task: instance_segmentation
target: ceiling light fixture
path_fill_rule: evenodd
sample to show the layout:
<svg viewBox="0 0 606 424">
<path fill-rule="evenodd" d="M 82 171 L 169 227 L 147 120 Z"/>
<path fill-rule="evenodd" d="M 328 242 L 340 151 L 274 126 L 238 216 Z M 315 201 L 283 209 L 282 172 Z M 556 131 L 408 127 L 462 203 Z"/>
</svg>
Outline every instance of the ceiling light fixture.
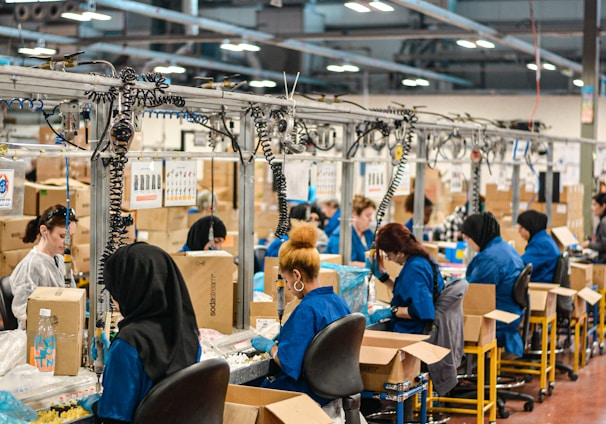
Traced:
<svg viewBox="0 0 606 424">
<path fill-rule="evenodd" d="M 583 87 L 584 85 L 584 83 L 582 79 L 574 79 L 573 82 L 574 85 L 578 87 Z"/>
<path fill-rule="evenodd" d="M 272 88 L 276 87 L 277 83 L 275 81 L 269 80 L 252 80 L 248 82 L 249 87 L 260 88 Z"/>
<path fill-rule="evenodd" d="M 536 71 L 538 68 L 537 64 L 533 62 L 531 62 L 526 64 L 527 69 L 534 71 Z"/>
<path fill-rule="evenodd" d="M 546 62 L 542 64 L 542 68 L 546 70 L 552 71 L 556 70 L 556 66 L 550 63 Z"/>
<path fill-rule="evenodd" d="M 245 51 L 256 52 L 261 50 L 259 46 L 244 41 L 237 44 L 232 43 L 228 40 L 224 40 L 219 47 L 222 49 L 235 52 L 240 52 Z"/>
<path fill-rule="evenodd" d="M 416 79 L 410 78 L 406 78 L 401 81 L 402 85 L 409 87 L 418 87 L 416 86 L 422 87 L 426 87 L 430 85 L 429 81 L 423 78 L 414 78 Z"/>
<path fill-rule="evenodd" d="M 369 6 L 379 11 L 386 12 L 390 12 L 394 11 L 394 8 L 390 5 L 381 1 L 377 0 L 376 0 L 369 2 Z"/>
<path fill-rule="evenodd" d="M 402 80 L 402 85 L 410 87 L 416 87 L 417 85 L 417 83 L 415 79 L 414 79 L 407 78 Z"/>
<path fill-rule="evenodd" d="M 476 44 L 474 42 L 467 40 L 466 40 L 461 39 L 456 41 L 456 44 L 462 47 L 472 49 L 472 48 L 476 48 Z"/>
<path fill-rule="evenodd" d="M 61 17 L 66 19 L 75 20 L 81 22 L 86 22 L 94 20 L 105 21 L 111 20 L 113 18 L 111 16 L 103 13 L 97 12 L 95 0 L 89 0 L 85 3 L 82 3 L 73 10 L 68 11 L 61 14 Z"/>
<path fill-rule="evenodd" d="M 415 81 L 418 86 L 422 86 L 425 87 L 430 85 L 430 82 L 428 80 L 421 78 L 417 78 Z"/>
<path fill-rule="evenodd" d="M 44 56 L 55 55 L 57 52 L 57 50 L 53 48 L 48 48 L 45 44 L 45 40 L 41 38 L 42 39 L 38 39 L 36 44 L 30 47 L 22 47 L 18 49 L 18 53 L 25 55 L 32 56 Z"/>
<path fill-rule="evenodd" d="M 344 3 L 344 6 L 359 13 L 367 13 L 371 11 L 370 8 L 360 3 L 358 3 L 354 1 L 352 1 Z"/>
<path fill-rule="evenodd" d="M 154 72 L 165 74 L 181 74 L 185 73 L 186 69 L 183 67 L 176 65 L 171 65 L 167 66 L 157 66 L 153 68 Z"/>
<path fill-rule="evenodd" d="M 495 48 L 495 44 L 490 41 L 481 39 L 477 40 L 476 40 L 475 44 L 478 46 L 489 49 L 491 49 Z"/>
<path fill-rule="evenodd" d="M 333 64 L 327 65 L 326 69 L 329 71 L 334 72 L 342 73 L 343 72 L 350 72 L 354 73 L 360 71 L 360 68 L 358 66 L 346 63 L 341 65 L 337 64 Z"/>
</svg>

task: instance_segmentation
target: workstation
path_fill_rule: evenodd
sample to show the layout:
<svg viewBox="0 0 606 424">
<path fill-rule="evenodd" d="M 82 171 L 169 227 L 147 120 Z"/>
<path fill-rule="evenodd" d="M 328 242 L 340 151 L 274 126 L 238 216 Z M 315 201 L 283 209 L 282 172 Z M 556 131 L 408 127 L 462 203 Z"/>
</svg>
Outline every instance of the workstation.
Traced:
<svg viewBox="0 0 606 424">
<path fill-rule="evenodd" d="M 449 113 L 449 100 L 438 95 L 421 99 L 427 108 L 398 104 L 400 95 L 352 96 L 331 101 L 305 93 L 314 82 L 305 75 L 283 73 L 283 91 L 270 93 L 247 91 L 244 81 L 192 85 L 105 60 L 87 61 L 79 54 L 30 66 L 3 65 L 0 69 L 0 98 L 5 114 L 0 170 L 9 192 L 0 200 L 2 311 L 0 391 L 37 413 L 21 419 L 26 422 L 93 422 L 89 398 L 106 398 L 102 415 L 112 394 L 107 362 L 128 339 L 131 309 L 123 296 L 124 287 L 158 284 L 158 279 L 141 271 L 158 265 L 149 258 L 163 258 L 179 291 L 184 313 L 174 321 L 195 328 L 196 338 L 178 339 L 190 349 L 176 360 L 179 368 L 153 378 L 156 362 L 140 357 L 151 390 L 136 403 L 131 422 L 162 422 L 161 413 L 176 420 L 169 406 L 181 409 L 178 422 L 411 422 L 457 422 L 457 416 L 483 423 L 509 418 L 512 408 L 504 389 L 523 392 L 521 407 L 510 421 L 550 403 L 562 379 L 581 385 L 594 357 L 603 354 L 606 276 L 598 248 L 585 239 L 596 229 L 590 206 L 601 208 L 603 146 L 592 121 L 593 134 L 572 130 L 576 120 L 562 118 L 578 109 L 579 95 L 541 99 L 556 111 L 542 114 L 536 127 L 522 119 L 503 125 L 503 103 L 519 107 L 533 102 L 511 96 L 493 104 L 471 95 L 457 117 Z M 49 234 L 62 229 L 55 267 L 62 269 L 60 287 L 37 287 L 24 298 L 14 285 L 29 252 L 49 245 Z M 301 320 L 311 292 L 331 294 L 325 325 L 312 329 L 313 338 L 294 349 L 291 315 Z M 512 304 L 503 308 L 500 281 L 476 274 L 485 250 L 497 238 L 508 246 L 512 267 L 497 267 L 494 276 L 507 269 Z M 549 279 L 533 279 L 524 257 L 531 239 L 543 231 L 558 247 Z M 305 390 L 267 388 L 268 380 L 291 369 L 286 354 L 302 356 L 295 373 Z M 403 280 L 423 271 L 431 295 L 424 306 L 415 303 L 418 287 L 402 290 Z M 314 245 L 311 271 L 292 263 L 285 251 L 307 249 Z M 336 201 L 340 205 L 336 236 L 330 236 L 322 205 Z M 50 326 L 54 342 L 51 360 L 41 361 L 36 342 Z M 448 340 L 439 337 L 436 323 L 449 308 L 457 309 Z M 461 207 L 466 211 L 453 238 L 448 236 L 448 218 Z M 515 327 L 521 350 L 510 348 L 498 333 Z M 541 213 L 542 228 L 524 227 L 526 211 Z M 401 330 L 416 319 L 425 322 L 423 330 Z M 406 236 L 404 246 L 393 243 L 391 231 Z M 201 245 L 193 247 L 192 233 L 203 232 Z M 31 221 L 37 226 L 34 239 L 26 235 Z M 210 205 L 200 203 L 202 192 L 210 193 Z M 318 235 L 302 234 L 318 222 Z M 512 374 L 514 382 L 505 387 L 503 378 Z M 33 165 L 37 174 L 32 182 L 27 176 Z M 415 92 L 404 103 L 418 104 Z M 369 216 L 365 230 L 357 225 Z M 294 211 L 302 204 L 302 218 Z"/>
</svg>

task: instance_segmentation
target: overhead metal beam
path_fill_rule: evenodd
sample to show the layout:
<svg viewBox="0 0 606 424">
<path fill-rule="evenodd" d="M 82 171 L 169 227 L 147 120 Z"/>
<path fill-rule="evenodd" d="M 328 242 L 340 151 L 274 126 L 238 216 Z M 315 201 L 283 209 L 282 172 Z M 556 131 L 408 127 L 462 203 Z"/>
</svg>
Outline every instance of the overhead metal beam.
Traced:
<svg viewBox="0 0 606 424">
<path fill-rule="evenodd" d="M 484 38 L 489 39 L 498 43 L 527 53 L 534 56 L 535 50 L 533 45 L 512 36 L 502 34 L 493 28 L 481 24 L 477 22 L 434 5 L 426 1 L 420 0 L 393 0 L 393 2 L 400 5 L 438 20 L 475 33 Z M 544 49 L 540 48 L 539 51 L 540 57 L 546 61 L 572 70 L 579 73 L 582 73 L 582 64 L 575 62 Z"/>
<path fill-rule="evenodd" d="M 97 5 L 105 6 L 154 18 L 187 25 L 196 25 L 201 29 L 212 31 L 223 34 L 240 36 L 256 42 L 269 44 L 284 48 L 345 61 L 359 65 L 412 75 L 435 80 L 443 81 L 462 86 L 472 86 L 471 81 L 449 75 L 434 72 L 388 61 L 328 48 L 315 44 L 293 39 L 281 40 L 269 33 L 249 29 L 235 25 L 197 16 L 193 16 L 172 10 L 144 4 L 128 0 L 97 0 Z"/>
</svg>

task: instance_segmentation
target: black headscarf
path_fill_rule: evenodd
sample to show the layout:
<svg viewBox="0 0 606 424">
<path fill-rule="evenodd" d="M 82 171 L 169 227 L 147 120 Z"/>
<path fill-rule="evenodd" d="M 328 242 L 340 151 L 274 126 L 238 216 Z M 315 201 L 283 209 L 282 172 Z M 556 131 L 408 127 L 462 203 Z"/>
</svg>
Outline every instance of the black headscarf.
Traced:
<svg viewBox="0 0 606 424">
<path fill-rule="evenodd" d="M 198 330 L 195 315 L 188 291 L 182 276 L 176 265 L 170 256 L 158 247 L 139 242 L 121 247 L 106 260 L 104 271 L 104 281 L 109 292 L 118 303 L 124 319 L 119 322 L 119 332 L 117 336 L 136 348 L 145 370 L 155 384 L 167 376 L 196 362 L 199 347 Z"/>
<path fill-rule="evenodd" d="M 204 250 L 204 247 L 209 243 L 209 235 L 211 222 L 212 221 L 214 237 L 226 238 L 227 233 L 225 225 L 221 219 L 215 216 L 209 215 L 198 219 L 189 229 L 186 243 L 190 250 L 195 251 Z"/>
<path fill-rule="evenodd" d="M 461 229 L 462 233 L 471 238 L 479 247 L 481 252 L 491 240 L 500 235 L 500 225 L 492 213 L 488 212 L 485 212 L 481 214 L 474 214 L 465 219 Z"/>
<path fill-rule="evenodd" d="M 527 210 L 519 215 L 516 222 L 529 232 L 530 236 L 529 241 L 537 233 L 547 228 L 548 219 L 546 215 L 540 212 L 533 210 Z"/>
</svg>

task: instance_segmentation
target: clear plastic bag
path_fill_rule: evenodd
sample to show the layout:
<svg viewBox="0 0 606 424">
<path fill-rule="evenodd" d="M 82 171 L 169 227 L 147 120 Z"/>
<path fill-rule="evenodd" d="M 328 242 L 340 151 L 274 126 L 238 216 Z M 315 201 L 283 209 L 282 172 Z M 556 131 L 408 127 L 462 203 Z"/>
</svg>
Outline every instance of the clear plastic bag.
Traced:
<svg viewBox="0 0 606 424">
<path fill-rule="evenodd" d="M 363 314 L 368 318 L 368 289 L 366 283 L 366 278 L 369 273 L 369 269 L 355 266 L 348 266 L 329 263 L 322 263 L 321 267 L 335 270 L 339 276 L 339 286 L 340 294 L 353 312 L 358 312 Z"/>
<path fill-rule="evenodd" d="M 27 351 L 26 347 L 27 343 L 27 336 L 25 330 L 14 330 L 10 331 L 4 331 L 0 332 L 0 377 L 4 375 L 17 366 L 27 362 Z"/>
<path fill-rule="evenodd" d="M 0 391 L 0 424 L 18 424 L 27 423 L 37 418 L 37 412 L 16 398 L 8 391 Z"/>
</svg>

